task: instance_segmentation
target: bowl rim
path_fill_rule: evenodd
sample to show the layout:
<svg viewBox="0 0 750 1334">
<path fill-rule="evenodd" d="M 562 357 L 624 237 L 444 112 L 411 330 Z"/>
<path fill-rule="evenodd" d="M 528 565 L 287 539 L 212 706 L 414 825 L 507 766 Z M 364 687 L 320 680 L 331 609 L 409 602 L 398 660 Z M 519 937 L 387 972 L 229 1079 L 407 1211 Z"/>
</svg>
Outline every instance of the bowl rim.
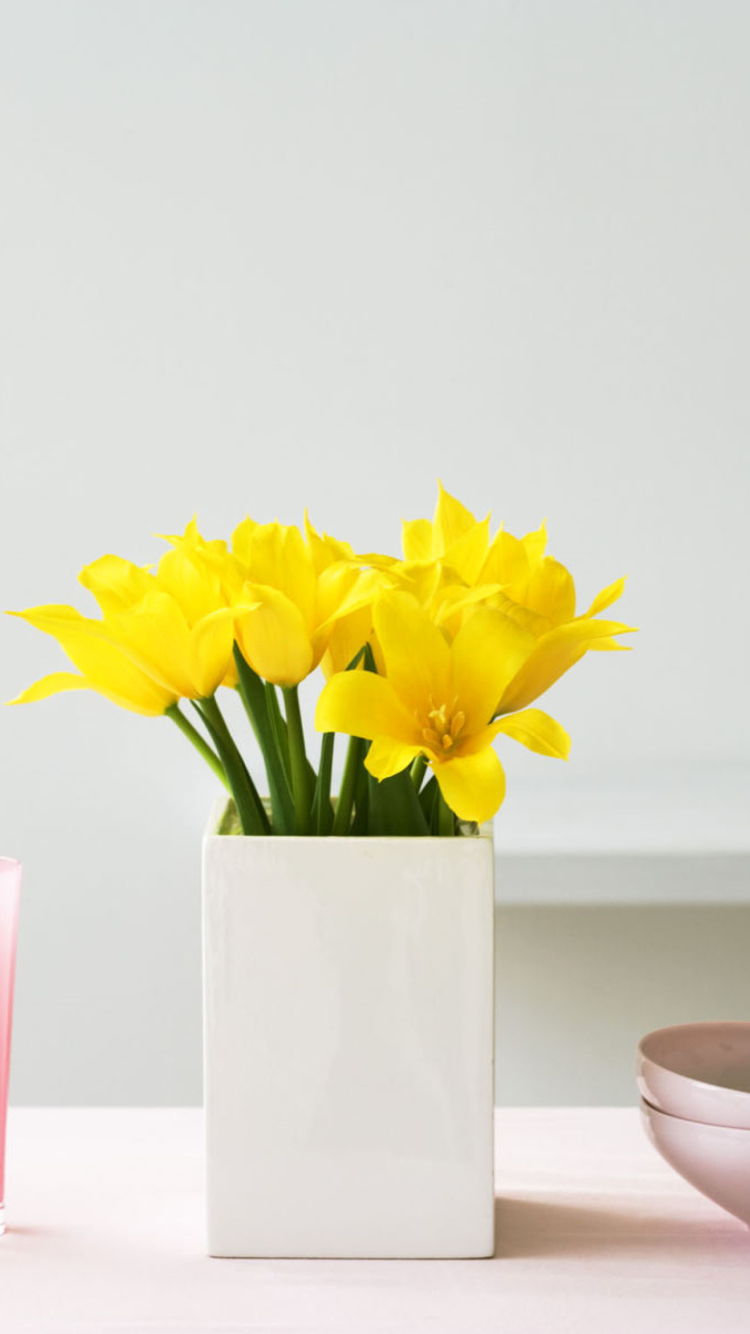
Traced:
<svg viewBox="0 0 750 1334">
<path fill-rule="evenodd" d="M 750 1136 L 750 1127 L 744 1127 L 728 1126 L 711 1122 L 699 1121 L 692 1118 L 678 1116 L 673 1113 L 667 1112 L 652 1103 L 640 1093 L 639 1098 L 639 1105 L 641 1113 L 649 1118 L 652 1116 L 685 1125 L 699 1126 L 708 1131 L 723 1132 Z"/>
<path fill-rule="evenodd" d="M 713 1020 L 692 1022 L 665 1026 L 651 1031 L 643 1036 L 638 1043 L 637 1052 L 639 1063 L 647 1062 L 656 1069 L 665 1071 L 673 1078 L 683 1081 L 699 1089 L 712 1090 L 721 1094 L 732 1101 L 750 1102 L 750 1091 L 733 1088 L 729 1086 L 710 1082 L 694 1075 L 686 1075 L 655 1059 L 646 1049 L 646 1043 L 663 1035 L 686 1030 L 727 1029 L 744 1029 L 750 1038 L 750 1021 L 731 1021 Z"/>
</svg>

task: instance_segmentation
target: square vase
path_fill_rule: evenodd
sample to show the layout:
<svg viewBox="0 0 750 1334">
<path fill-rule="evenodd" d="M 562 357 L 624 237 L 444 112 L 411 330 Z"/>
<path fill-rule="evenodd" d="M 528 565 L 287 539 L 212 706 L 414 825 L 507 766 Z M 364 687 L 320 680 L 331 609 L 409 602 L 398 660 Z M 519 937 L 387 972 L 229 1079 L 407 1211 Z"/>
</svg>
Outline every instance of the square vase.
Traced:
<svg viewBox="0 0 750 1334">
<path fill-rule="evenodd" d="M 473 838 L 329 838 L 217 836 L 221 802 L 204 839 L 203 876 L 204 972 L 204 1050 L 209 1254 L 230 1257 L 484 1257 L 494 1250 L 493 1147 L 493 842 L 489 827 Z"/>
</svg>

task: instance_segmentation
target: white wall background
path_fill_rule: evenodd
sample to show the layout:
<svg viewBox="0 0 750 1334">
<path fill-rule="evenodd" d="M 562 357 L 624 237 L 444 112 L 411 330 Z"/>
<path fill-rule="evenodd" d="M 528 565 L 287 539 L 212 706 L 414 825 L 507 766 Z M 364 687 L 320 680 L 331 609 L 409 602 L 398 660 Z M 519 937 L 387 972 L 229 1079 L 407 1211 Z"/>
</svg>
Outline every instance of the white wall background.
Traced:
<svg viewBox="0 0 750 1334">
<path fill-rule="evenodd" d="M 516 851 L 748 851 L 747 607 L 748 398 L 750 9 L 731 0 L 407 0 L 263 0 L 8 0 L 0 5 L 0 447 L 2 451 L 2 605 L 87 601 L 74 582 L 80 566 L 110 549 L 146 563 L 161 550 L 154 533 L 179 530 L 195 510 L 208 535 L 226 534 L 244 513 L 296 522 L 306 503 L 315 522 L 365 548 L 398 546 L 400 519 L 430 512 L 438 475 L 471 506 L 523 531 L 547 515 L 552 550 L 575 570 L 583 602 L 622 571 L 631 576 L 621 615 L 642 627 L 633 655 L 591 655 L 548 699 L 575 739 L 570 767 L 506 748 L 510 793 L 499 827 L 501 846 Z M 17 1101 L 172 1101 L 194 1096 L 198 1075 L 198 842 L 214 783 L 170 724 L 128 716 L 93 696 L 74 695 L 1 714 L 0 833 L 4 852 L 24 857 L 26 872 L 16 1051 Z M 0 686 L 4 699 L 62 662 L 55 644 L 14 620 L 0 624 Z"/>
</svg>

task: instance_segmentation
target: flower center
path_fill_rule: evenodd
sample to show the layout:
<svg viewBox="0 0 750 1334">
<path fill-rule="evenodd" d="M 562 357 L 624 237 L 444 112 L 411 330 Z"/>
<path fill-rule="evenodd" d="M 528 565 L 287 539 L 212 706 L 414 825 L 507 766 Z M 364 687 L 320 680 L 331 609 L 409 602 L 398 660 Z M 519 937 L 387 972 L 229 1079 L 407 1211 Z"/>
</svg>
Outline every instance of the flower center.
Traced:
<svg viewBox="0 0 750 1334">
<path fill-rule="evenodd" d="M 422 728 L 422 737 L 429 748 L 439 753 L 449 752 L 453 747 L 465 724 L 465 713 L 457 708 L 458 701 L 455 697 L 450 706 L 443 704 L 438 708 L 431 697 L 430 702 L 431 707 L 427 715 L 427 725 Z"/>
</svg>

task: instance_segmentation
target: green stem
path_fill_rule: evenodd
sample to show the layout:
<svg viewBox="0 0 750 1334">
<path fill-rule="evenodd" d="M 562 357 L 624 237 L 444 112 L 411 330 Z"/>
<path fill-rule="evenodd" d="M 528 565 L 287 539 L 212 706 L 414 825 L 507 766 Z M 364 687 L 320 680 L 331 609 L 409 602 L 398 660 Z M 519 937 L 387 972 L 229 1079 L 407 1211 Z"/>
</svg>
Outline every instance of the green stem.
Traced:
<svg viewBox="0 0 750 1334">
<path fill-rule="evenodd" d="M 174 704 L 165 710 L 165 715 L 173 721 L 196 749 L 225 787 L 231 794 L 231 790 L 224 767 L 220 759 L 197 730 L 181 712 L 178 705 Z"/>
<path fill-rule="evenodd" d="M 312 810 L 312 827 L 315 834 L 325 836 L 331 833 L 334 818 L 330 798 L 331 777 L 335 734 L 330 732 L 322 735 L 320 760 Z"/>
<path fill-rule="evenodd" d="M 291 784 L 291 767 L 287 727 L 280 708 L 276 687 L 271 682 L 264 682 L 264 688 L 269 718 L 278 749 L 281 756 L 288 783 Z"/>
<path fill-rule="evenodd" d="M 369 777 L 364 767 L 364 761 L 370 744 L 361 738 L 350 736 L 334 819 L 332 833 L 338 837 L 354 833 L 356 825 L 358 834 L 367 832 L 369 797 Z M 377 674 L 377 668 L 370 643 L 365 643 L 352 658 L 347 667 L 347 671 L 355 670 L 364 659 L 364 669 Z M 355 803 L 357 807 L 354 825 L 351 818 Z"/>
<path fill-rule="evenodd" d="M 454 812 L 448 806 L 443 797 L 441 792 L 438 791 L 436 798 L 438 805 L 438 834 L 442 837 L 454 837 L 456 830 L 456 821 Z"/>
<path fill-rule="evenodd" d="M 417 793 L 420 791 L 427 765 L 427 759 L 425 755 L 421 754 L 415 758 L 411 767 L 410 774 L 412 782 Z"/>
<path fill-rule="evenodd" d="M 348 834 L 351 821 L 353 803 L 358 774 L 363 761 L 365 747 L 365 743 L 361 738 L 350 736 L 345 763 L 332 830 L 333 836 L 342 836 Z"/>
<path fill-rule="evenodd" d="M 297 686 L 281 687 L 285 703 L 295 814 L 295 834 L 304 836 L 310 832 L 310 816 L 312 787 L 305 749 L 304 735 Z"/>
<path fill-rule="evenodd" d="M 246 661 L 236 642 L 233 649 L 238 678 L 238 688 L 244 707 L 262 754 L 265 765 L 274 829 L 278 834 L 290 834 L 294 827 L 294 803 L 275 729 L 269 711 L 267 694 L 262 680 Z"/>
<path fill-rule="evenodd" d="M 281 755 L 291 792 L 291 763 L 287 722 L 284 717 L 279 702 L 277 689 L 271 682 L 264 682 L 269 714 Z M 308 783 L 311 793 L 316 785 L 317 776 L 314 767 L 307 759 Z"/>
<path fill-rule="evenodd" d="M 254 784 L 227 726 L 215 697 L 211 696 L 194 703 L 194 707 L 207 725 L 225 769 L 240 820 L 244 835 L 262 835 L 271 833 L 270 824 Z"/>
<path fill-rule="evenodd" d="M 363 761 L 357 776 L 354 794 L 354 815 L 349 833 L 353 836 L 364 836 L 368 833 L 369 821 L 369 785 L 371 777 L 365 767 L 366 753 L 370 743 L 366 743 Z"/>
</svg>

